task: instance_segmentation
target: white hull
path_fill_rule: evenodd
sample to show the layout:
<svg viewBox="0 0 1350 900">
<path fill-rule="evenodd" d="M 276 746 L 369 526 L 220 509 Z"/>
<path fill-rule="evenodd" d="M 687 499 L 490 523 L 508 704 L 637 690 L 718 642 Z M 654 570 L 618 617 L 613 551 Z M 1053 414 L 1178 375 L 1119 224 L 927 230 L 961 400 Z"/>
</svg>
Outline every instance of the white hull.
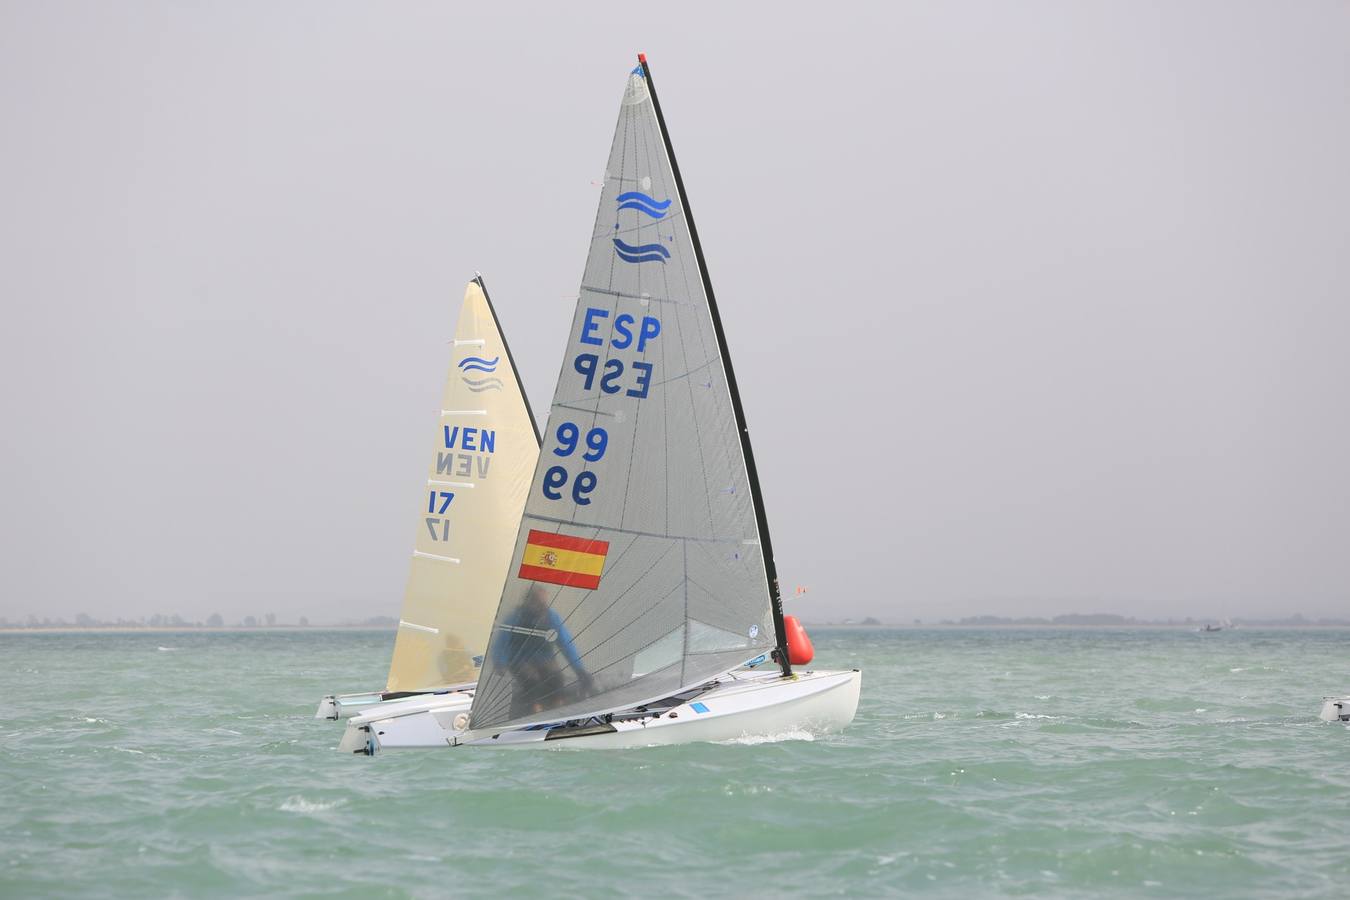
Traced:
<svg viewBox="0 0 1350 900">
<path fill-rule="evenodd" d="M 350 721 L 340 749 L 367 754 L 389 749 L 485 746 L 512 748 L 573 748 L 616 749 L 688 743 L 728 741 L 749 737 L 782 735 L 797 732 L 816 734 L 841 730 L 853 720 L 859 699 L 861 676 L 857 670 L 801 672 L 785 680 L 776 672 L 741 671 L 721 678 L 705 690 L 688 692 L 672 704 L 655 711 L 620 713 L 603 722 L 532 727 L 501 732 L 466 731 L 469 702 L 452 703 L 386 716 L 373 711 Z"/>
<path fill-rule="evenodd" d="M 427 708 L 441 702 L 454 702 L 454 696 L 463 691 L 469 691 L 471 695 L 474 684 L 467 684 L 386 700 L 382 691 L 325 696 L 320 702 L 315 715 L 315 719 L 340 720 L 368 713 L 376 709 L 385 710 L 404 708 L 396 705 L 419 701 L 428 704 Z"/>
<path fill-rule="evenodd" d="M 1350 722 L 1350 695 L 1340 697 L 1324 697 L 1324 703 L 1319 716 L 1322 720 L 1330 722 Z"/>
</svg>

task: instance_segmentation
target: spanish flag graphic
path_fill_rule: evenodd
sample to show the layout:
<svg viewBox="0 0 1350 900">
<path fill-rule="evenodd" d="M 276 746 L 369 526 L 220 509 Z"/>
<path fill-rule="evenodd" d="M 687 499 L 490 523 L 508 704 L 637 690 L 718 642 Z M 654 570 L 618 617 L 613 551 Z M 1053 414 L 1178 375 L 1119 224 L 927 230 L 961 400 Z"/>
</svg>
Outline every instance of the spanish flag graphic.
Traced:
<svg viewBox="0 0 1350 900">
<path fill-rule="evenodd" d="M 529 533 L 518 576 L 524 579 L 592 590 L 598 588 L 609 545 L 607 541 L 591 540 L 531 529 Z"/>
</svg>

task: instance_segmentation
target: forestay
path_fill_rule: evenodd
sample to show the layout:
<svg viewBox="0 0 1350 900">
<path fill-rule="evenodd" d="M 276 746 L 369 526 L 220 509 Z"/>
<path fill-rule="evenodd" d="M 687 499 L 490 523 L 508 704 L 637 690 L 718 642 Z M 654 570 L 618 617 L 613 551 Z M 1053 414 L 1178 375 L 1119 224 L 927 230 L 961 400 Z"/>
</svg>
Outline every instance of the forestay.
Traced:
<svg viewBox="0 0 1350 900">
<path fill-rule="evenodd" d="M 560 720 L 618 710 L 663 697 L 726 672 L 775 646 L 774 620 L 752 489 L 727 372 L 695 247 L 643 66 L 627 79 L 585 272 L 540 458 L 528 496 L 470 719 L 475 730 Z"/>
<path fill-rule="evenodd" d="M 476 681 L 532 475 L 539 453 L 539 437 L 511 356 L 480 278 L 468 285 L 450 350 L 451 359 L 425 487 L 417 514 L 416 541 L 387 686 L 388 691 L 416 691 Z"/>
</svg>

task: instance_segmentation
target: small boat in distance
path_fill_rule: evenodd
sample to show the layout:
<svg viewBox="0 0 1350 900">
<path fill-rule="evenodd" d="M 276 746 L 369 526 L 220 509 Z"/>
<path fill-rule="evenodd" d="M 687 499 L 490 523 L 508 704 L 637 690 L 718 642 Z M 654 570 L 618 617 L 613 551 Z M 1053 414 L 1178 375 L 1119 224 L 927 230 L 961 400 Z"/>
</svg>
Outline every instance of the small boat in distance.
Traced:
<svg viewBox="0 0 1350 900">
<path fill-rule="evenodd" d="M 452 344 L 452 352 L 423 499 L 418 510 L 415 545 L 386 686 L 382 691 L 324 696 L 315 717 L 335 720 L 396 703 L 413 709 L 433 695 L 438 702 L 467 701 L 476 683 L 529 485 L 539 454 L 540 438 L 511 353 L 480 274 L 467 286 Z"/>
<path fill-rule="evenodd" d="M 678 167 L 644 56 L 626 82 L 583 280 L 540 456 L 525 506 L 477 689 L 469 707 L 460 699 L 407 712 L 374 710 L 350 721 L 340 747 L 360 754 L 398 747 L 634 747 L 841 729 L 853 721 L 862 679 L 858 670 L 810 671 L 810 642 L 797 622 L 783 613 L 768 525 L 746 421 L 721 321 Z"/>
<path fill-rule="evenodd" d="M 1350 723 L 1350 696 L 1326 696 L 1319 714 L 1319 718 L 1328 722 L 1341 722 Z"/>
</svg>

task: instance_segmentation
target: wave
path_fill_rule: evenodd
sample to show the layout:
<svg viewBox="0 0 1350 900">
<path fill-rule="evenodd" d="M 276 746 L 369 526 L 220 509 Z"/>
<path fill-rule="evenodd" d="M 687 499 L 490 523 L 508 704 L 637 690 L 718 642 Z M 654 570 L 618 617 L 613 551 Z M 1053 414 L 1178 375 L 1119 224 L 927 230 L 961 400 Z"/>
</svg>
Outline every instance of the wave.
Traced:
<svg viewBox="0 0 1350 900">
<path fill-rule="evenodd" d="M 664 217 L 671 204 L 671 200 L 658 201 L 644 193 L 638 192 L 625 192 L 616 198 L 619 210 L 628 209 L 637 210 L 655 219 L 660 219 Z"/>
<path fill-rule="evenodd" d="M 475 371 L 494 372 L 500 360 L 500 356 L 494 358 L 489 360 L 483 358 L 470 356 L 462 360 L 458 364 L 459 368 L 464 371 Z"/>
<path fill-rule="evenodd" d="M 722 744 L 733 745 L 745 745 L 750 746 L 788 741 L 805 741 L 810 742 L 816 739 L 815 734 L 799 728 L 771 734 L 747 734 L 739 737 L 717 742 Z"/>
<path fill-rule="evenodd" d="M 321 802 L 309 801 L 299 796 L 292 796 L 279 805 L 279 811 L 307 814 L 326 812 L 344 805 L 345 800 L 340 799 L 327 802 Z"/>
<path fill-rule="evenodd" d="M 663 262 L 671 257 L 670 251 L 662 245 L 657 243 L 636 246 L 630 245 L 615 237 L 613 242 L 618 256 L 625 262 L 636 263 L 655 261 Z"/>
</svg>

